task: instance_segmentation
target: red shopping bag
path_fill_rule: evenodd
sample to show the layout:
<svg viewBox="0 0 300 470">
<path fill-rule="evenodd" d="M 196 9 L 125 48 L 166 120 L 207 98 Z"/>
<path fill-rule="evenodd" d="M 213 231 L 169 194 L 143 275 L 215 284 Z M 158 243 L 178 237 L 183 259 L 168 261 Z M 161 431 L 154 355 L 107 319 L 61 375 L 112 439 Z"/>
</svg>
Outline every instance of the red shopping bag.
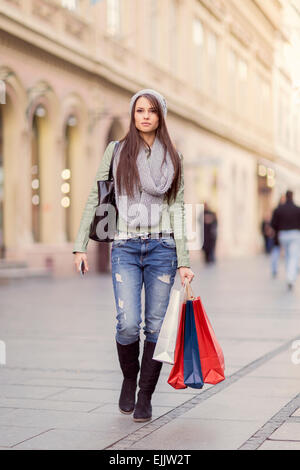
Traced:
<svg viewBox="0 0 300 470">
<path fill-rule="evenodd" d="M 168 380 L 169 384 L 176 389 L 183 389 L 188 387 L 184 383 L 184 331 L 185 317 L 186 305 L 184 302 L 181 307 L 180 321 L 179 324 L 176 343 L 174 357 L 174 364 L 170 373 Z"/>
<path fill-rule="evenodd" d="M 217 340 L 214 332 L 201 301 L 200 297 L 195 297 L 188 282 L 185 283 L 185 299 L 181 308 L 181 314 L 176 343 L 174 359 L 174 363 L 167 382 L 176 389 L 182 389 L 187 388 L 184 378 L 184 350 L 186 314 L 186 300 L 192 301 L 192 310 L 194 314 L 200 361 L 203 383 L 216 384 L 225 379 L 224 369 L 225 370 L 224 356 L 221 348 Z"/>
<path fill-rule="evenodd" d="M 203 376 L 203 383 L 216 384 L 225 379 L 224 370 L 225 370 L 224 355 L 215 335 L 200 298 L 198 296 L 193 302 L 193 306 L 195 314 L 195 319 L 200 355 L 201 368 Z"/>
</svg>

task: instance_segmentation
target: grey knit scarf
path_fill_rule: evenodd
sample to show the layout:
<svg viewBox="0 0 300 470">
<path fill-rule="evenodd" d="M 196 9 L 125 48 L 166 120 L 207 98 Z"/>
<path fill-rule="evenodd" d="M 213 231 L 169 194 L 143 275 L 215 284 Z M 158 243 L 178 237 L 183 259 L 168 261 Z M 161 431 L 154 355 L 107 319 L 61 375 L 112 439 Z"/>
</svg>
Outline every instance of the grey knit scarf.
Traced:
<svg viewBox="0 0 300 470">
<path fill-rule="evenodd" d="M 164 155 L 164 149 L 158 137 L 156 137 L 151 150 L 150 156 L 148 156 L 149 151 L 142 143 L 137 159 L 137 164 L 140 180 L 140 191 L 136 187 L 133 198 L 126 195 L 119 195 L 117 185 L 115 184 L 116 202 L 120 217 L 125 221 L 127 225 L 126 229 L 131 228 L 148 230 L 152 227 L 156 226 L 160 221 L 164 196 L 170 187 L 172 183 L 174 175 L 174 169 L 171 158 L 167 151 L 166 160 L 162 166 Z M 113 163 L 113 177 L 116 182 L 116 172 L 123 144 L 120 144 Z"/>
</svg>

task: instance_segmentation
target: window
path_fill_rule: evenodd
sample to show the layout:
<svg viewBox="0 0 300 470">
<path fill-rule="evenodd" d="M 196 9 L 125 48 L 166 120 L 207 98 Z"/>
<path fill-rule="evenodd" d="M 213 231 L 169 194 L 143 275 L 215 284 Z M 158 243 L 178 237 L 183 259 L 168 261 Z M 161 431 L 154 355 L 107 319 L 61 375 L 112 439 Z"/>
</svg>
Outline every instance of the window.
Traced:
<svg viewBox="0 0 300 470">
<path fill-rule="evenodd" d="M 264 79 L 263 78 L 262 85 L 262 90 L 263 110 L 263 117 L 264 123 L 266 123 L 270 122 L 271 116 L 271 107 L 270 109 L 271 101 L 271 88 L 269 83 Z"/>
<path fill-rule="evenodd" d="M 229 105 L 231 109 L 235 111 L 236 109 L 237 102 L 236 97 L 236 82 L 238 62 L 237 55 L 234 50 L 231 49 L 229 52 L 229 56 L 228 61 L 229 61 L 228 66 L 229 74 L 228 72 L 229 85 L 228 83 L 229 93 Z"/>
<path fill-rule="evenodd" d="M 32 204 L 31 207 L 32 229 L 32 236 L 34 242 L 41 242 L 41 202 L 40 179 L 40 162 L 41 158 L 40 153 L 40 121 L 43 117 L 41 112 L 42 108 L 41 106 L 39 111 L 37 107 L 34 117 L 32 127 L 31 157 L 31 200 Z"/>
<path fill-rule="evenodd" d="M 293 150 L 296 151 L 297 151 L 299 146 L 298 141 L 298 130 L 299 126 L 298 122 L 298 118 L 297 114 L 294 114 L 293 119 Z"/>
<path fill-rule="evenodd" d="M 217 36 L 213 32 L 209 32 L 208 37 L 208 60 L 209 78 L 210 88 L 213 95 L 216 95 L 218 90 L 218 40 Z"/>
<path fill-rule="evenodd" d="M 256 97 L 256 109 L 255 111 L 257 119 L 258 124 L 266 128 L 272 120 L 271 111 L 271 90 L 270 85 L 267 80 L 267 79 L 262 76 L 258 72 L 257 76 Z"/>
<path fill-rule="evenodd" d="M 256 91 L 256 95 L 257 93 L 256 100 L 256 117 L 257 123 L 260 127 L 261 126 L 263 122 L 263 102 L 262 81 L 263 83 L 261 76 L 258 74 L 256 78 L 256 84 L 257 82 Z"/>
<path fill-rule="evenodd" d="M 63 167 L 61 173 L 61 205 L 64 210 L 64 216 L 65 236 L 67 241 L 72 241 L 71 224 L 71 218 L 72 214 L 71 210 L 72 196 L 72 153 L 74 148 L 74 144 L 76 132 L 77 120 L 76 116 L 70 115 L 68 118 L 65 129 L 64 138 L 65 136 L 64 146 L 64 150 Z"/>
<path fill-rule="evenodd" d="M 246 62 L 242 59 L 240 59 L 238 63 L 238 68 L 239 88 L 239 100 L 243 105 L 247 107 L 247 99 L 248 71 L 248 66 Z"/>
<path fill-rule="evenodd" d="M 155 61 L 157 61 L 159 52 L 159 47 L 158 49 L 159 41 L 159 11 L 158 0 L 150 0 L 150 29 L 149 33 L 150 43 L 150 48 L 151 58 Z"/>
<path fill-rule="evenodd" d="M 107 12 L 107 33 L 112 36 L 120 36 L 121 34 L 121 7 L 120 0 L 106 0 Z"/>
<path fill-rule="evenodd" d="M 193 25 L 193 39 L 195 51 L 195 57 L 194 61 L 195 65 L 195 78 L 196 86 L 201 87 L 203 84 L 203 65 L 204 43 L 204 32 L 202 24 L 199 19 L 195 19 Z"/>
<path fill-rule="evenodd" d="M 170 47 L 170 68 L 173 73 L 176 73 L 177 69 L 178 61 L 177 62 L 178 52 L 178 9 L 177 0 L 172 0 L 170 6 L 170 35 L 169 39 Z"/>
<path fill-rule="evenodd" d="M 77 9 L 78 5 L 78 0 L 61 0 L 62 7 L 66 8 L 73 11 Z"/>
<path fill-rule="evenodd" d="M 279 137 L 280 144 L 281 143 L 283 143 L 283 139 L 284 119 L 284 106 L 283 93 L 280 89 L 278 106 L 277 121 L 278 126 L 277 130 L 277 134 Z"/>
<path fill-rule="evenodd" d="M 228 59 L 228 81 L 229 79 L 228 87 L 229 105 L 232 110 L 241 112 L 247 114 L 248 81 L 248 64 L 243 58 L 239 57 L 235 50 L 230 49 Z"/>
<path fill-rule="evenodd" d="M 288 148 L 290 145 L 290 107 L 289 102 L 290 101 L 286 100 L 285 113 L 285 143 Z"/>
</svg>

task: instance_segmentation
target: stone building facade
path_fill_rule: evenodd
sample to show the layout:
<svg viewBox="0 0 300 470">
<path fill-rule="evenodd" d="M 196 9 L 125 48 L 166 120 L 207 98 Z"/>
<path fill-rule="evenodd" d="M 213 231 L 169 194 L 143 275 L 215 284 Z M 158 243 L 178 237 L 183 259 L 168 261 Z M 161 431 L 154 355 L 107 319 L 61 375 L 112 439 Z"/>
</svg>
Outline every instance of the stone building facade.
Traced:
<svg viewBox="0 0 300 470">
<path fill-rule="evenodd" d="M 281 113 L 277 106 L 281 81 L 290 96 L 292 92 L 292 79 L 285 64 L 278 68 L 278 45 L 289 43 L 282 26 L 285 2 L 276 0 L 130 0 L 66 1 L 52 0 L 0 0 L 0 82 L 3 89 L 0 111 L 0 222 L 1 257 L 7 260 L 25 260 L 32 266 L 52 268 L 56 276 L 75 274 L 71 253 L 82 211 L 96 171 L 107 143 L 125 135 L 129 122 L 129 99 L 139 88 L 156 88 L 167 98 L 169 131 L 185 162 L 185 201 L 194 205 L 207 201 L 217 211 L 219 223 L 218 257 L 242 256 L 257 253 L 261 248 L 260 221 L 265 211 L 269 210 L 282 190 L 298 177 L 300 170 L 296 146 L 291 151 L 292 166 L 282 163 L 284 152 L 279 152 L 277 121 Z M 89 259 L 92 270 L 109 270 L 109 247 L 90 241 L 89 246 Z M 190 259 L 198 259 L 199 252 L 192 250 Z M 297 107 L 292 112 L 298 116 Z"/>
</svg>

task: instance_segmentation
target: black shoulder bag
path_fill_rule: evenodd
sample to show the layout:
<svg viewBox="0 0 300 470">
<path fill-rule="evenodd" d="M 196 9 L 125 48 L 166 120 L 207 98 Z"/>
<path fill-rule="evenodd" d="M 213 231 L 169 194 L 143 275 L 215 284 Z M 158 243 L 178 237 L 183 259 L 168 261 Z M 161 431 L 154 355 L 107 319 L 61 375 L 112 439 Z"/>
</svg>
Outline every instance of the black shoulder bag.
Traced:
<svg viewBox="0 0 300 470">
<path fill-rule="evenodd" d="M 101 180 L 97 181 L 98 191 L 98 203 L 93 220 L 90 227 L 89 238 L 99 242 L 113 242 L 116 229 L 118 211 L 117 209 L 115 197 L 115 189 L 113 175 L 113 161 L 120 143 L 116 140 L 110 165 L 108 180 Z"/>
</svg>

